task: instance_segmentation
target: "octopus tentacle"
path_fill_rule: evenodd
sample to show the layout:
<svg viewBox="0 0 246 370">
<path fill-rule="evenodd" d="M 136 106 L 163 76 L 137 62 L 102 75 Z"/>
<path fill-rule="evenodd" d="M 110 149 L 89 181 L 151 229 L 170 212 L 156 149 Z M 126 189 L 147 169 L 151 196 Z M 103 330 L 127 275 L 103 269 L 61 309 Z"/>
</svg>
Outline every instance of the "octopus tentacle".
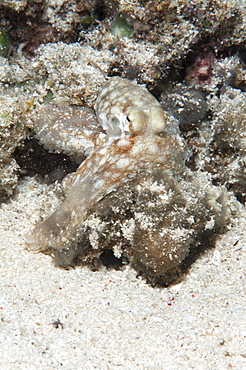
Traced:
<svg viewBox="0 0 246 370">
<path fill-rule="evenodd" d="M 77 157 L 84 155 L 88 156 L 93 151 L 95 147 L 100 146 L 106 137 L 102 127 L 98 122 L 95 113 L 92 109 L 86 107 L 66 106 L 51 104 L 41 107 L 36 114 L 31 114 L 30 118 L 33 122 L 33 126 L 35 133 L 35 137 L 50 151 L 60 152 Z"/>
</svg>

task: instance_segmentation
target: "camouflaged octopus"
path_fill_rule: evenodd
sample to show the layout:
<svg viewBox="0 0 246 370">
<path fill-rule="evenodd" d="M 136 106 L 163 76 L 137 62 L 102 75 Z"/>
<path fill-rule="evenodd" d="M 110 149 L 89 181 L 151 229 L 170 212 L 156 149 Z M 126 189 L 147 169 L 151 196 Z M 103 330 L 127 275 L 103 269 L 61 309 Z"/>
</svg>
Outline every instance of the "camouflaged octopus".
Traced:
<svg viewBox="0 0 246 370">
<path fill-rule="evenodd" d="M 199 204 L 198 199 L 201 193 L 196 185 L 189 184 L 190 193 L 184 195 L 180 189 L 184 189 L 188 186 L 181 178 L 179 186 L 174 180 L 176 153 L 180 151 L 180 145 L 175 137 L 165 132 L 166 116 L 157 100 L 150 94 L 146 88 L 126 79 L 112 76 L 99 93 L 95 105 L 95 112 L 84 107 L 64 107 L 52 105 L 44 106 L 33 119 L 36 136 L 44 146 L 53 151 L 62 151 L 76 156 L 79 160 L 86 156 L 77 170 L 69 179 L 69 190 L 65 200 L 55 212 L 36 226 L 27 241 L 28 248 L 37 251 L 67 254 L 66 265 L 72 262 L 76 246 L 83 238 L 81 229 L 90 211 L 123 184 L 129 184 L 140 179 L 148 180 L 156 170 L 161 169 L 163 188 L 157 187 L 157 201 L 155 205 L 145 197 L 145 191 L 139 191 L 139 197 L 144 199 L 131 213 L 135 213 L 135 230 L 131 238 L 131 247 L 130 251 L 139 264 L 154 274 L 160 275 L 177 266 L 189 252 L 190 236 L 196 233 L 200 235 L 200 228 L 206 228 L 207 223 L 214 224 L 215 214 L 220 215 L 220 204 L 209 198 L 206 207 L 204 198 Z M 142 216 L 148 208 L 152 216 L 152 229 L 145 225 Z M 204 209 L 214 210 L 206 213 Z M 170 169 L 171 175 L 166 173 Z M 148 189 L 153 185 L 147 185 Z"/>
<path fill-rule="evenodd" d="M 73 177 L 73 183 L 65 200 L 57 210 L 48 218 L 36 226 L 28 241 L 28 246 L 43 251 L 49 248 L 59 249 L 68 249 L 70 245 L 78 242 L 80 235 L 80 228 L 89 210 L 107 194 L 113 191 L 121 182 L 134 177 L 143 169 L 149 171 L 159 165 L 168 164 L 170 155 L 175 149 L 175 140 L 170 136 L 164 135 L 166 116 L 157 100 L 150 94 L 146 88 L 138 85 L 133 81 L 113 76 L 105 85 L 99 94 L 95 104 L 95 116 L 93 111 L 85 108 L 64 108 L 53 105 L 46 106 L 40 109 L 34 120 L 34 127 L 37 139 L 49 149 L 62 151 L 71 154 L 77 147 L 76 156 L 84 155 L 88 156 L 82 163 Z M 78 122 L 82 122 L 80 128 Z M 73 137 L 72 141 L 69 133 Z"/>
</svg>

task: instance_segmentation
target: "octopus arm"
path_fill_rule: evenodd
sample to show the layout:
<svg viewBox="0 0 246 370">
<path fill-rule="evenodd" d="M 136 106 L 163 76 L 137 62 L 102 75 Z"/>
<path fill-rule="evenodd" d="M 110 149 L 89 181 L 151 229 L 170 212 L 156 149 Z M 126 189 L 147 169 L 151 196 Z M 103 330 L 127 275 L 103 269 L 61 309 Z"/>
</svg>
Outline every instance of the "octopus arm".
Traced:
<svg viewBox="0 0 246 370">
<path fill-rule="evenodd" d="M 156 166 L 161 165 L 167 167 L 172 163 L 171 154 L 175 152 L 176 145 L 175 140 L 170 137 L 161 138 L 158 136 L 154 136 L 127 138 L 112 141 L 110 145 L 107 143 L 96 150 L 81 164 L 76 173 L 76 179 L 69 192 L 66 199 L 56 211 L 44 221 L 37 225 L 27 242 L 29 249 L 43 251 L 51 249 L 56 250 L 60 250 L 69 249 L 72 245 L 76 245 L 81 238 L 81 234 L 82 224 L 91 208 L 96 204 L 106 195 L 116 188 L 121 182 L 138 175 L 141 170 L 153 170 Z"/>
<path fill-rule="evenodd" d="M 42 107 L 34 114 L 33 113 L 30 117 L 33 122 L 33 127 L 35 132 L 35 136 L 49 151 L 62 152 L 69 155 L 81 156 L 82 155 L 88 155 L 93 150 L 96 145 L 100 145 L 105 138 L 102 127 L 98 122 L 94 112 L 91 108 L 83 107 L 49 104 Z"/>
</svg>

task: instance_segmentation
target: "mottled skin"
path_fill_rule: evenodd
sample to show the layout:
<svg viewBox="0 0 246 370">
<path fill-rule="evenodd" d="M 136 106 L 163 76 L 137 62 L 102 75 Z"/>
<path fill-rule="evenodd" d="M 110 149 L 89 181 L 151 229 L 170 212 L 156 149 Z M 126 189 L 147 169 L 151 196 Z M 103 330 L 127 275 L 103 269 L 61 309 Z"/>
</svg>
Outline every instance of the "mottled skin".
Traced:
<svg viewBox="0 0 246 370">
<path fill-rule="evenodd" d="M 150 172 L 159 165 L 169 167 L 172 162 L 171 158 L 176 149 L 176 142 L 172 137 L 164 134 L 166 117 L 157 100 L 144 88 L 131 81 L 117 77 L 113 77 L 108 81 L 99 94 L 95 106 L 95 110 L 99 123 L 103 129 L 89 131 L 90 121 L 84 119 L 86 126 L 83 130 L 88 132 L 92 144 L 89 156 L 80 166 L 75 174 L 75 179 L 65 200 L 57 210 L 48 218 L 36 226 L 28 241 L 28 246 L 36 250 L 43 251 L 50 249 L 57 250 L 66 250 L 79 242 L 81 226 L 90 209 L 106 195 L 116 189 L 119 184 L 138 175 L 141 171 Z M 39 139 L 45 143 L 44 136 L 36 122 L 36 127 Z M 81 125 L 83 125 L 83 119 L 81 115 Z M 42 130 L 47 132 L 47 128 Z M 93 128 L 95 123 L 93 119 Z"/>
<path fill-rule="evenodd" d="M 166 116 L 157 100 L 150 94 L 146 88 L 142 87 L 131 81 L 117 77 L 114 77 L 107 82 L 102 90 L 99 94 L 95 105 L 95 109 L 99 122 L 110 137 L 121 137 L 133 135 L 155 135 L 164 131 L 165 127 Z"/>
</svg>

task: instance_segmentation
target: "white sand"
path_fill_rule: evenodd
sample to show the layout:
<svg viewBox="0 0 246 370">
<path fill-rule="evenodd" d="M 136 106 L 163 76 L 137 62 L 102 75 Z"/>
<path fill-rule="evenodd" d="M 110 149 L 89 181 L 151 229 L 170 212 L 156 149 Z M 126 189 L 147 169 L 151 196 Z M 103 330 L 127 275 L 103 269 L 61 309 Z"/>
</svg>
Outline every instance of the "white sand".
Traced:
<svg viewBox="0 0 246 370">
<path fill-rule="evenodd" d="M 40 254 L 33 254 L 24 250 L 24 239 L 40 216 L 41 208 L 46 207 L 47 214 L 51 209 L 50 202 L 52 191 L 47 195 L 44 187 L 33 180 L 24 180 L 19 187 L 19 192 L 14 199 L 0 208 L 0 251 L 1 255 L 0 316 L 0 368 L 5 369 L 169 369 L 207 369 L 211 370 L 246 369 L 246 282 L 245 278 L 246 224 L 246 212 L 239 215 L 233 227 L 216 243 L 216 248 L 208 252 L 195 262 L 182 283 L 167 289 L 152 288 L 143 281 L 135 277 L 136 273 L 128 267 L 125 271 L 104 270 L 93 272 L 81 267 L 68 271 L 55 268 L 50 257 Z M 58 318 L 63 325 L 56 328 L 53 324 Z M 56 207 L 57 200 L 52 201 L 52 207 Z"/>
</svg>

